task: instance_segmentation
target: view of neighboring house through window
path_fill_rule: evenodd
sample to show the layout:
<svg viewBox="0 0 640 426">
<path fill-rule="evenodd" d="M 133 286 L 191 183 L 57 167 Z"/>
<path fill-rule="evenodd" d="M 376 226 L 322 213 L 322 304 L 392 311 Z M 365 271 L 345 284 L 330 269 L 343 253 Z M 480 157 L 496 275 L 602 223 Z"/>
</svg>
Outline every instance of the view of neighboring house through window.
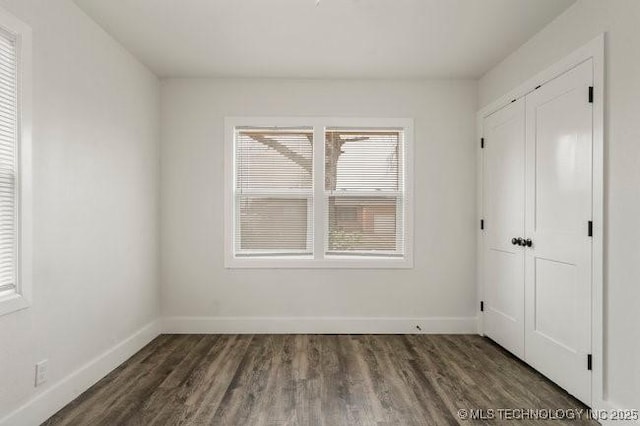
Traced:
<svg viewBox="0 0 640 426">
<path fill-rule="evenodd" d="M 317 124 L 306 126 L 246 126 L 233 123 L 231 129 L 232 181 L 230 222 L 232 243 L 228 248 L 233 259 L 280 259 L 321 262 L 333 259 L 338 262 L 350 259 L 405 259 L 408 230 L 406 218 L 408 198 L 406 180 L 407 128 L 397 126 L 322 126 Z"/>
</svg>

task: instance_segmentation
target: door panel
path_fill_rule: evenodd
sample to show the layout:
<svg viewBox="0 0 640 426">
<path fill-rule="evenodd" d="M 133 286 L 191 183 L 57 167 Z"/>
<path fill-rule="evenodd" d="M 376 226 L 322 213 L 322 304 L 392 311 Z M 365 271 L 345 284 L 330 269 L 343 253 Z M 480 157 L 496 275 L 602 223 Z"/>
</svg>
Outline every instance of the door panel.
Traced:
<svg viewBox="0 0 640 426">
<path fill-rule="evenodd" d="M 524 195 L 525 145 L 524 100 L 520 99 L 486 118 L 484 124 L 485 149 L 483 153 L 484 163 L 484 198 L 483 203 L 485 224 L 483 256 L 485 260 L 484 277 L 485 300 L 484 325 L 485 334 L 521 358 L 524 358 L 524 257 L 522 247 L 511 244 L 512 238 L 524 236 Z"/>
<path fill-rule="evenodd" d="M 488 308 L 489 312 L 498 314 L 505 317 L 504 319 L 515 322 L 519 321 L 520 313 L 519 304 L 514 302 L 518 296 L 523 296 L 517 291 L 518 286 L 513 284 L 522 278 L 522 264 L 521 253 L 516 253 L 508 252 L 497 249 L 491 249 L 492 268 L 488 271 L 487 280 L 491 285 L 487 289 Z"/>
<path fill-rule="evenodd" d="M 575 351 L 578 346 L 577 336 L 573 332 L 580 326 L 576 322 L 575 312 L 577 308 L 573 295 L 577 294 L 579 287 L 576 265 L 542 258 L 536 258 L 533 272 L 536 276 L 535 317 L 534 329 L 541 335 L 568 350 Z M 557 318 L 565 318 L 559 322 Z"/>
<path fill-rule="evenodd" d="M 526 97 L 526 234 L 533 242 L 532 247 L 525 250 L 525 360 L 534 367 L 588 405 L 591 401 L 591 372 L 587 370 L 587 356 L 591 350 L 591 241 L 587 233 L 592 211 L 592 105 L 588 101 L 588 89 L 592 82 L 592 62 L 588 61 L 544 85 Z"/>
<path fill-rule="evenodd" d="M 581 85 L 563 90 L 556 96 L 532 108 L 532 119 L 538 124 L 533 128 L 535 141 L 535 179 L 534 222 L 536 231 L 565 234 L 580 234 L 584 229 L 584 222 L 576 221 L 576 216 L 580 217 L 590 210 L 590 192 L 591 152 L 581 145 L 585 136 L 580 132 L 588 107 L 585 92 L 587 86 Z M 577 104 L 583 108 L 576 108 Z"/>
</svg>

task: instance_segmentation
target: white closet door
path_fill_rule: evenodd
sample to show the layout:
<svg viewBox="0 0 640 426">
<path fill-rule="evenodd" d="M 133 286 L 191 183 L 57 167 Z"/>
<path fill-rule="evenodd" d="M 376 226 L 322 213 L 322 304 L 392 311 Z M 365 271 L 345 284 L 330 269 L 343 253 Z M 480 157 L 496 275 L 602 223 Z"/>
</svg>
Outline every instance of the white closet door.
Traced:
<svg viewBox="0 0 640 426">
<path fill-rule="evenodd" d="M 526 234 L 533 246 L 525 249 L 525 283 L 526 319 L 525 323 L 526 361 L 589 406 L 591 400 L 591 371 L 587 369 L 588 355 L 591 351 L 591 239 L 588 234 L 592 211 L 592 105 L 589 101 L 589 89 L 593 79 L 592 62 L 588 61 L 544 85 L 526 97 Z"/>
<path fill-rule="evenodd" d="M 484 333 L 520 358 L 524 358 L 524 248 L 511 240 L 524 237 L 525 133 L 525 108 L 524 99 L 520 99 L 503 108 L 485 119 L 483 128 L 485 141 L 484 157 L 484 198 L 483 202 L 485 226 L 483 255 L 484 259 Z"/>
</svg>

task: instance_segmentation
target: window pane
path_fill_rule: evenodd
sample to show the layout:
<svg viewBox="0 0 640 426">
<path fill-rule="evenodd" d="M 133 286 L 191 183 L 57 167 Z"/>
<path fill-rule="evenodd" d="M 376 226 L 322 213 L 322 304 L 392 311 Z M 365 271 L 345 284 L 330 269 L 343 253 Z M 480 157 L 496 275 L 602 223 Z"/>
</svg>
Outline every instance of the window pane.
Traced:
<svg viewBox="0 0 640 426">
<path fill-rule="evenodd" d="M 238 222 L 239 228 L 236 234 L 236 245 L 237 251 L 243 251 L 279 254 L 309 252 L 311 243 L 308 226 L 310 216 L 311 201 L 306 198 L 245 197 L 241 196 L 237 200 Z"/>
<path fill-rule="evenodd" d="M 236 188 L 242 192 L 291 189 L 312 189 L 312 159 L 313 151 L 312 147 L 313 131 L 309 129 L 261 129 L 253 128 L 237 130 L 236 139 Z"/>
<path fill-rule="evenodd" d="M 402 132 L 397 130 L 368 130 L 364 131 L 352 130 L 327 130 L 325 140 L 325 189 L 331 191 L 337 190 L 342 191 L 397 191 L 401 189 L 401 173 L 400 160 Z"/>
<path fill-rule="evenodd" d="M 398 215 L 398 197 L 369 197 L 329 196 L 328 201 L 329 235 L 328 252 L 396 252 L 400 254 L 402 250 L 402 240 L 396 236 L 398 227 L 397 219 Z"/>
<path fill-rule="evenodd" d="M 0 190 L 0 295 L 15 292 L 16 286 L 17 247 L 16 198 L 16 178 L 17 174 L 16 165 L 18 132 L 17 73 L 17 59 L 16 42 L 12 37 L 8 37 L 4 32 L 0 32 Z"/>
</svg>

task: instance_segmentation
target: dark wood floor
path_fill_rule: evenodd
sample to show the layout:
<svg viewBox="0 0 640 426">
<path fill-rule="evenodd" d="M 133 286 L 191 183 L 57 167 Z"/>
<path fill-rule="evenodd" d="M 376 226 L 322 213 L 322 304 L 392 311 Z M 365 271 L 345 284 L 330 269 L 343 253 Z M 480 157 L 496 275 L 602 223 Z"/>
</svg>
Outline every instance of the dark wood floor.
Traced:
<svg viewBox="0 0 640 426">
<path fill-rule="evenodd" d="M 484 337 L 466 335 L 162 335 L 47 421 L 45 425 L 325 425 L 430 425 L 504 423 L 500 421 L 462 421 L 457 414 L 459 410 L 516 408 L 521 409 L 583 409 L 584 406 L 540 375 Z M 560 425 L 563 421 L 554 421 L 547 424 Z"/>
</svg>

